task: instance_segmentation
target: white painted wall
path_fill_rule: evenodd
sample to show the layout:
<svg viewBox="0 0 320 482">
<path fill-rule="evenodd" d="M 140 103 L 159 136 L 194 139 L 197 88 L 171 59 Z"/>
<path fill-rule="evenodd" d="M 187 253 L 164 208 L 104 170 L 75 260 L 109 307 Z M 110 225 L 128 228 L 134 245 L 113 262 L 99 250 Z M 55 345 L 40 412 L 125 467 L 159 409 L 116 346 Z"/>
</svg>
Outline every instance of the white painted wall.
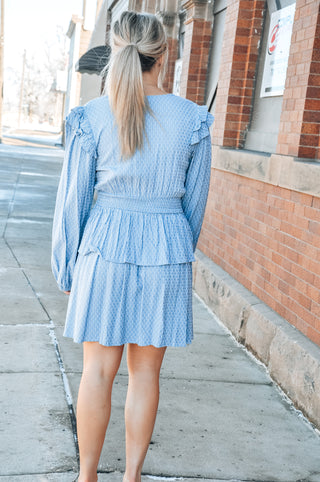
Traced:
<svg viewBox="0 0 320 482">
<path fill-rule="evenodd" d="M 77 88 L 77 72 L 75 72 L 75 63 L 77 62 L 80 45 L 81 22 L 73 23 L 70 38 L 69 58 L 67 90 L 66 95 L 65 110 L 64 115 L 66 116 L 70 111 L 74 107 L 78 105 L 78 99 L 76 98 Z"/>
<path fill-rule="evenodd" d="M 100 96 L 101 84 L 101 76 L 94 74 L 82 74 L 81 82 L 80 99 L 80 105 L 84 105 L 90 100 L 99 96 Z M 107 15 L 107 0 L 105 0 L 102 5 L 91 37 L 88 49 L 105 44 L 106 25 Z"/>
</svg>

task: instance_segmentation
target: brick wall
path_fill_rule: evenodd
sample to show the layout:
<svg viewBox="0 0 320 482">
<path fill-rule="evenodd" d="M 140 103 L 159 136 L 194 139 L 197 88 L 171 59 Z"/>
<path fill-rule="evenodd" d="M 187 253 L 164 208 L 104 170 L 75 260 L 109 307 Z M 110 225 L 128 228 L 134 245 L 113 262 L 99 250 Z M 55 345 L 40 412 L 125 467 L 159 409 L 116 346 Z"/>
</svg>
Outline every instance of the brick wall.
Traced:
<svg viewBox="0 0 320 482">
<path fill-rule="evenodd" d="M 168 56 L 167 71 L 165 80 L 163 84 L 163 88 L 168 92 L 172 92 L 173 86 L 174 77 L 175 63 L 176 60 L 178 55 L 178 42 L 176 38 L 168 38 Z"/>
<path fill-rule="evenodd" d="M 209 52 L 212 29 L 212 23 L 211 14 L 208 9 L 208 4 L 191 0 L 187 0 L 183 5 L 186 10 L 185 31 L 183 58 L 180 91 L 180 95 L 189 99 L 199 104 L 203 104 L 204 101 Z"/>
<path fill-rule="evenodd" d="M 253 293 L 313 341 L 320 345 L 320 199 L 316 197 L 219 170 L 213 170 L 207 208 L 202 230 L 199 239 L 198 248 Z"/>
<path fill-rule="evenodd" d="M 265 2 L 261 0 L 230 0 L 228 6 L 222 50 L 223 53 L 221 63 L 215 112 L 216 124 L 213 134 L 213 142 L 218 145 L 238 148 L 243 146 L 247 129 L 249 124 L 253 100 L 254 86 L 254 79 L 257 65 L 259 44 L 262 31 Z"/>
<path fill-rule="evenodd" d="M 281 154 L 287 154 L 305 158 L 317 159 L 319 155 L 320 131 L 319 127 L 320 123 L 320 9 L 319 0 L 297 0 L 295 18 L 292 35 L 285 90 L 283 100 L 283 105 L 279 132 L 277 152 Z"/>
</svg>

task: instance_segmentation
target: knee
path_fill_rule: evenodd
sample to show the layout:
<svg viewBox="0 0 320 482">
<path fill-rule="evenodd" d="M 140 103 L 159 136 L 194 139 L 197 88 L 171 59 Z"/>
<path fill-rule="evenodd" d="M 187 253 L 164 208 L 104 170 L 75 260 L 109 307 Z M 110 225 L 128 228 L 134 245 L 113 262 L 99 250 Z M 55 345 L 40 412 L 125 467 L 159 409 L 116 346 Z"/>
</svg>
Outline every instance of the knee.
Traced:
<svg viewBox="0 0 320 482">
<path fill-rule="evenodd" d="M 132 367 L 128 370 L 129 374 L 129 382 L 137 384 L 150 386 L 154 386 L 159 384 L 160 370 L 156 367 Z"/>
<path fill-rule="evenodd" d="M 106 366 L 98 360 L 92 360 L 84 364 L 83 371 L 83 376 L 91 380 L 93 383 L 112 384 L 117 373 L 117 369 Z"/>
<path fill-rule="evenodd" d="M 129 345 L 128 350 L 127 365 L 128 367 L 129 377 L 139 379 L 157 380 L 159 379 L 162 363 L 166 348 L 144 347 L 140 347 L 136 345 Z"/>
<path fill-rule="evenodd" d="M 94 381 L 109 383 L 112 383 L 117 373 L 121 360 L 123 347 L 103 347 L 97 343 L 86 343 L 84 352 L 83 367 L 83 375 L 90 378 Z"/>
</svg>

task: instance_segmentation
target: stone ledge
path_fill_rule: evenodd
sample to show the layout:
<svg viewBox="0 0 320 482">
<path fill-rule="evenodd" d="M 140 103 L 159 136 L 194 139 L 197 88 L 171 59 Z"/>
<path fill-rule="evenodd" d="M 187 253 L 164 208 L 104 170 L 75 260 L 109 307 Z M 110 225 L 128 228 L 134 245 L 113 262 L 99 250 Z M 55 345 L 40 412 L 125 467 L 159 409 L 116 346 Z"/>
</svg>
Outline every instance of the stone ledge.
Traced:
<svg viewBox="0 0 320 482">
<path fill-rule="evenodd" d="M 256 152 L 246 150 L 223 148 L 214 145 L 212 153 L 213 158 L 212 163 L 213 168 L 233 173 L 253 179 L 297 191 L 320 197 L 320 162 L 316 161 L 281 155 Z"/>
<path fill-rule="evenodd" d="M 193 264 L 193 288 L 197 293 L 232 333 L 238 341 L 248 348 L 253 354 L 267 366 L 270 376 L 274 379 L 293 402 L 307 417 L 313 423 L 320 429 L 320 348 L 243 286 L 199 250 L 197 249 L 195 255 L 196 260 Z"/>
</svg>

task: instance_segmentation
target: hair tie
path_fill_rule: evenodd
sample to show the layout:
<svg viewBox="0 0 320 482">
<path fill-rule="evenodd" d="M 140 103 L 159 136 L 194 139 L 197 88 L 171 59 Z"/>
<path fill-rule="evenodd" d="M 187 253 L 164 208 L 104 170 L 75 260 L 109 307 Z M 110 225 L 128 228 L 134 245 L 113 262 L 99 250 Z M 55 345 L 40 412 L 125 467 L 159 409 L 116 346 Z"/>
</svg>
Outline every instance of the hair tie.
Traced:
<svg viewBox="0 0 320 482">
<path fill-rule="evenodd" d="M 128 43 L 127 46 L 133 46 L 137 48 L 138 47 L 137 44 L 132 42 L 133 43 Z"/>
</svg>

